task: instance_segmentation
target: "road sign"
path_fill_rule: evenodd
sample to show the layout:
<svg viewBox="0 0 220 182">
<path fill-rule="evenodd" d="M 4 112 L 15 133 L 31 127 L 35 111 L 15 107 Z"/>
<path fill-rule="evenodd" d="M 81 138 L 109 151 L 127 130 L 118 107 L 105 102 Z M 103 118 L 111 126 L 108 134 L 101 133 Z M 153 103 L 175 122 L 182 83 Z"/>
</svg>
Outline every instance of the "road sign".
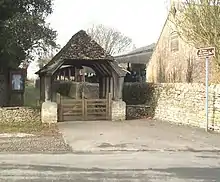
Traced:
<svg viewBox="0 0 220 182">
<path fill-rule="evenodd" d="M 209 125 L 208 108 L 208 103 L 209 97 L 208 99 L 209 93 L 208 95 L 209 91 L 208 92 L 209 84 L 209 58 L 213 57 L 214 55 L 215 57 L 215 47 L 208 47 L 204 48 L 201 48 L 197 50 L 197 56 L 200 58 L 205 58 L 206 62 L 206 102 L 205 106 L 206 118 L 206 131 L 210 130 L 209 129 Z"/>
<path fill-rule="evenodd" d="M 201 58 L 203 58 L 215 56 L 215 47 L 209 47 L 205 48 L 201 48 L 197 50 L 197 56 Z"/>
</svg>

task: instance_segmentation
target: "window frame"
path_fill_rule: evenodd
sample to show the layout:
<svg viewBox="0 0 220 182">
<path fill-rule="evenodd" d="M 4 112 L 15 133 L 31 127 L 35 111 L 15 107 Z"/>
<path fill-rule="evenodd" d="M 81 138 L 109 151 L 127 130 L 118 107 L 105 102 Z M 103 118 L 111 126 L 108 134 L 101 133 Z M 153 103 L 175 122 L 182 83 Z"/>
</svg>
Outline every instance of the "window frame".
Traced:
<svg viewBox="0 0 220 182">
<path fill-rule="evenodd" d="M 173 52 L 178 52 L 179 50 L 179 37 L 177 32 L 175 31 L 171 33 L 170 36 L 170 51 Z"/>
</svg>

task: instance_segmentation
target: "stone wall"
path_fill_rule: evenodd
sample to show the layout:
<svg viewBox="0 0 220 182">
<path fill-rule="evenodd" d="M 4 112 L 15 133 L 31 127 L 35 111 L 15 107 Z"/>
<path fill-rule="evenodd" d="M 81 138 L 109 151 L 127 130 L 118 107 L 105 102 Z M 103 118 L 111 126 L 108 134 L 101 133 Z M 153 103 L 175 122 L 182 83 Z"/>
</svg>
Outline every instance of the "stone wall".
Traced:
<svg viewBox="0 0 220 182">
<path fill-rule="evenodd" d="M 205 112 L 205 84 L 182 84 L 178 83 L 176 84 L 161 84 L 154 88 L 156 93 L 157 93 L 157 97 L 154 101 L 155 106 L 155 118 L 172 122 L 181 124 L 185 124 L 199 127 L 204 128 L 206 127 Z M 220 128 L 220 85 L 210 85 L 209 88 L 209 128 L 218 131 Z"/>
<path fill-rule="evenodd" d="M 112 121 L 125 121 L 126 117 L 126 103 L 124 101 L 120 100 L 116 101 L 112 101 L 112 105 L 111 118 Z"/>
<path fill-rule="evenodd" d="M 40 109 L 29 108 L 25 107 L 2 107 L 4 108 L 0 108 L 0 123 L 5 123 L 22 122 L 27 122 L 36 121 L 40 121 L 41 117 L 40 113 Z"/>
<path fill-rule="evenodd" d="M 126 105 L 126 118 L 127 120 L 138 119 L 147 118 L 152 116 L 152 108 L 150 106 L 144 105 Z"/>
</svg>

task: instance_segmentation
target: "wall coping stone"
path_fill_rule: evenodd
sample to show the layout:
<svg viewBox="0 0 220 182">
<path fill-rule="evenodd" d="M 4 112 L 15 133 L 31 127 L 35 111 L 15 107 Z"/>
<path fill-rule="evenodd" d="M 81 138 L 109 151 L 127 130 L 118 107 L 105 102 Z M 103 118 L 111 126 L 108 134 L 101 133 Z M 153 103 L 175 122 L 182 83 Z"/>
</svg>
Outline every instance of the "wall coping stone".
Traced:
<svg viewBox="0 0 220 182">
<path fill-rule="evenodd" d="M 0 110 L 14 110 L 27 109 L 31 109 L 35 110 L 36 109 L 40 109 L 40 108 L 26 107 L 0 107 Z"/>
<path fill-rule="evenodd" d="M 139 107 L 150 108 L 152 106 L 144 105 L 126 105 L 126 107 Z"/>
</svg>

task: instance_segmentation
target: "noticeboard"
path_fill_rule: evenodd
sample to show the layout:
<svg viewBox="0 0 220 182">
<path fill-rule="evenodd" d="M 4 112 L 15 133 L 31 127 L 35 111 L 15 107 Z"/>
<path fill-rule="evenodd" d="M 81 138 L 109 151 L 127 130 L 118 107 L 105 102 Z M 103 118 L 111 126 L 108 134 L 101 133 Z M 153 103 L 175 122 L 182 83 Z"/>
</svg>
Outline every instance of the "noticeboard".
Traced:
<svg viewBox="0 0 220 182">
<path fill-rule="evenodd" d="M 25 73 L 24 69 L 18 69 L 16 70 L 11 70 L 10 73 L 10 87 L 12 92 L 24 92 L 25 88 Z"/>
</svg>

